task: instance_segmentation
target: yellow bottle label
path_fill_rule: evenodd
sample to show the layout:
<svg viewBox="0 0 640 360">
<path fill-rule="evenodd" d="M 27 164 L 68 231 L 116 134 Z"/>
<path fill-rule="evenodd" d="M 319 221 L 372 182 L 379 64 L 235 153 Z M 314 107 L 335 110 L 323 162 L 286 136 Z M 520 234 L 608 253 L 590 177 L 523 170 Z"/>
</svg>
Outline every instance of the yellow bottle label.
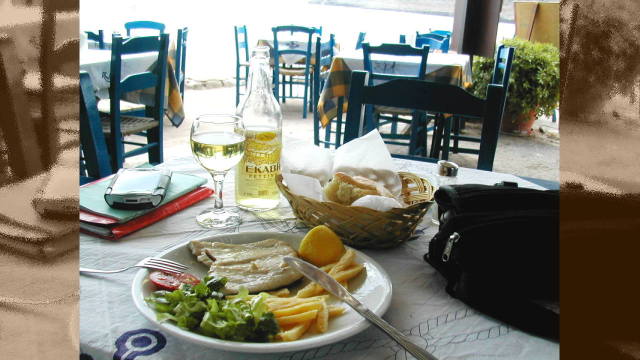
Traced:
<svg viewBox="0 0 640 360">
<path fill-rule="evenodd" d="M 277 206 L 280 198 L 280 193 L 275 181 L 276 176 L 281 173 L 280 158 L 282 146 L 280 133 L 273 131 L 264 131 L 246 130 L 245 151 L 242 160 L 238 163 L 236 171 L 236 202 L 239 207 L 254 210 L 267 210 Z"/>
</svg>

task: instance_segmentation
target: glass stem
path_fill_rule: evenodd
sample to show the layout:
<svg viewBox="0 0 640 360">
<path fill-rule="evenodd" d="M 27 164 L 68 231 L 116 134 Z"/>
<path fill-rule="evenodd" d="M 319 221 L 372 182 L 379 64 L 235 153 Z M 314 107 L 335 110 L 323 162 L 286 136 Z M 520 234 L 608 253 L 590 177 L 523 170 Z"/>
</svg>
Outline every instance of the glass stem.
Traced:
<svg viewBox="0 0 640 360">
<path fill-rule="evenodd" d="M 223 201 L 222 196 L 223 184 L 225 176 L 225 173 L 212 173 L 213 183 L 214 181 L 215 201 L 215 209 L 219 210 L 223 208 Z"/>
</svg>

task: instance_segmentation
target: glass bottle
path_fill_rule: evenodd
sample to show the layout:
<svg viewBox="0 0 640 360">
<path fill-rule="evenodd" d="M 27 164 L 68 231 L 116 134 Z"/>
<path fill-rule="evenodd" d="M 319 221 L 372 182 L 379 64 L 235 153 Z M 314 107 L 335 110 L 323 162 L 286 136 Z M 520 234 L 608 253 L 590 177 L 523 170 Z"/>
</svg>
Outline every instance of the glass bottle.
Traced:
<svg viewBox="0 0 640 360">
<path fill-rule="evenodd" d="M 245 210 L 260 211 L 272 209 L 278 206 L 280 199 L 280 193 L 275 180 L 276 176 L 280 173 L 280 158 L 282 147 L 282 115 L 280 106 L 273 93 L 271 79 L 271 68 L 269 62 L 269 48 L 264 46 L 255 48 L 251 58 L 247 93 L 236 110 L 236 114 L 242 117 L 245 128 L 245 152 L 242 160 L 238 163 L 235 174 L 235 197 L 237 206 Z"/>
</svg>

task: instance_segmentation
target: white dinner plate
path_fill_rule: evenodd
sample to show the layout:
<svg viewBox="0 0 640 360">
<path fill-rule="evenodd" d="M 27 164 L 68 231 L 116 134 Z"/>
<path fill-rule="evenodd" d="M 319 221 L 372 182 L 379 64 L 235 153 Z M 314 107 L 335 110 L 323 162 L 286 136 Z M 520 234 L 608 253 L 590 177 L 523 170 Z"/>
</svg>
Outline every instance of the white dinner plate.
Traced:
<svg viewBox="0 0 640 360">
<path fill-rule="evenodd" d="M 147 305 L 144 298 L 149 296 L 155 289 L 153 284 L 148 279 L 149 269 L 140 269 L 134 278 L 132 285 L 132 295 L 136 307 L 144 316 L 163 330 L 187 341 L 218 349 L 229 351 L 252 353 L 271 353 L 303 350 L 330 344 L 347 338 L 360 332 L 370 326 L 367 321 L 347 305 L 336 299 L 331 300 L 344 307 L 346 311 L 341 315 L 330 320 L 328 331 L 324 333 L 307 335 L 298 340 L 289 342 L 255 343 L 228 341 L 209 337 L 181 329 L 177 326 L 168 322 L 158 323 L 154 310 Z M 356 262 L 366 265 L 365 270 L 358 276 L 349 281 L 349 289 L 355 297 L 376 314 L 382 316 L 390 305 L 392 294 L 392 285 L 389 277 L 382 267 L 371 258 L 356 250 Z M 226 234 L 204 238 L 198 240 L 214 241 L 239 244 L 256 242 L 270 238 L 275 238 L 286 242 L 296 249 L 304 236 L 300 234 L 261 232 L 248 232 L 244 233 Z M 205 276 L 208 269 L 204 264 L 199 263 L 191 253 L 188 247 L 188 241 L 160 253 L 154 256 L 176 261 L 190 266 L 189 272 L 201 278 Z"/>
</svg>

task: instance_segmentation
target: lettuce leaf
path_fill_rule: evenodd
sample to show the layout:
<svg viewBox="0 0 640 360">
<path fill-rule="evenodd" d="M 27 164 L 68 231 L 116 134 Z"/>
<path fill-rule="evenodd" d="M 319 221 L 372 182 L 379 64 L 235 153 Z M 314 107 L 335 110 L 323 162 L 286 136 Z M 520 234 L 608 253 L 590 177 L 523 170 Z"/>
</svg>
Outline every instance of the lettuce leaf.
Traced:
<svg viewBox="0 0 640 360">
<path fill-rule="evenodd" d="M 217 279 L 207 276 L 198 285 L 190 285 L 184 284 L 176 291 L 156 291 L 145 301 L 156 311 L 158 322 L 171 321 L 181 328 L 225 340 L 259 342 L 270 342 L 279 329 L 273 313 L 269 312 L 265 300 L 268 294 L 263 293 L 250 297 L 247 288 L 241 288 L 237 295 L 226 300 L 221 292 L 226 283 L 226 279 Z"/>
</svg>

